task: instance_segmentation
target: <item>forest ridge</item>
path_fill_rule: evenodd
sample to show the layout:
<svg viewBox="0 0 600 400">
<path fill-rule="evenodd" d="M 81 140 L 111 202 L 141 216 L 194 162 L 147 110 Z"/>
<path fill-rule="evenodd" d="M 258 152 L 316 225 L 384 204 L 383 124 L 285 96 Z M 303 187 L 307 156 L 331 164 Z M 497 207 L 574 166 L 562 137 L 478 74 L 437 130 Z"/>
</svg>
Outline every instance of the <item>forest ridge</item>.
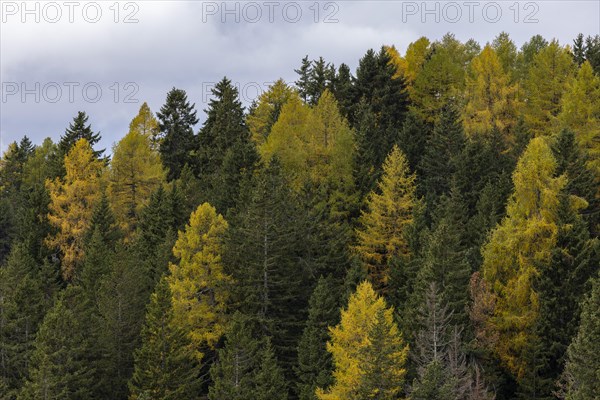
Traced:
<svg viewBox="0 0 600 400">
<path fill-rule="evenodd" d="M 235 85 L 225 77 L 214 87 L 202 127 L 185 90 L 173 88 L 156 114 L 144 103 L 108 158 L 85 112 L 80 110 L 56 144 L 49 138 L 35 146 L 26 136 L 10 145 L 0 160 L 0 398 L 24 400 L 198 400 L 434 400 L 550 399 L 597 400 L 600 394 L 600 36 L 577 36 L 569 46 L 535 35 L 519 49 L 505 32 L 483 47 L 472 39 L 462 44 L 451 33 L 436 42 L 423 37 L 410 44 L 403 55 L 393 45 L 366 51 L 354 73 L 345 63 L 336 67 L 323 58 L 302 60 L 293 84 L 278 79 L 245 111 Z"/>
</svg>

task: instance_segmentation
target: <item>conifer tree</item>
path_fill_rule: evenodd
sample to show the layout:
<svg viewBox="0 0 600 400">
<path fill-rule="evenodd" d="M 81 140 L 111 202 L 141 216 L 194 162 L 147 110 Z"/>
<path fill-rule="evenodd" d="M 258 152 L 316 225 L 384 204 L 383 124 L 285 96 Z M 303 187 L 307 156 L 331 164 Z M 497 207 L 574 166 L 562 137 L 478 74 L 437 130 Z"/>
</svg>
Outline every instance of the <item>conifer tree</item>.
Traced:
<svg viewBox="0 0 600 400">
<path fill-rule="evenodd" d="M 62 275 L 65 280 L 71 280 L 83 258 L 84 253 L 83 242 L 90 225 L 93 208 L 100 196 L 98 189 L 103 183 L 102 173 L 104 168 L 104 162 L 95 158 L 91 147 L 85 139 L 80 139 L 66 156 L 64 162 L 66 173 L 65 178 L 57 178 L 53 181 L 47 180 L 46 185 L 51 200 L 50 205 L 49 222 L 59 231 L 54 235 L 47 238 L 48 245 L 59 250 L 62 255 Z"/>
<path fill-rule="evenodd" d="M 256 106 L 250 111 L 246 118 L 246 122 L 250 131 L 252 140 L 257 146 L 261 146 L 267 139 L 273 126 L 278 119 L 282 109 L 285 104 L 294 94 L 293 89 L 286 84 L 282 79 L 279 79 L 259 96 Z"/>
<path fill-rule="evenodd" d="M 558 117 L 563 125 L 576 133 L 577 142 L 589 155 L 588 165 L 596 175 L 598 180 L 600 176 L 600 133 L 600 77 L 594 73 L 592 68 L 589 62 L 585 62 L 581 66 L 572 82 L 568 85 L 561 102 L 562 109 Z"/>
<path fill-rule="evenodd" d="M 65 399 L 78 399 L 91 398 L 97 393 L 98 383 L 96 379 L 94 365 L 89 362 L 93 347 L 93 339 L 89 336 L 85 326 L 87 322 L 81 313 L 82 307 L 86 307 L 81 303 L 82 289 L 76 285 L 71 285 L 64 291 L 45 317 L 36 336 L 35 344 L 30 363 L 29 377 L 20 394 L 19 399 L 27 400 L 60 398 Z"/>
<path fill-rule="evenodd" d="M 298 378 L 297 391 L 300 400 L 316 400 L 315 391 L 317 387 L 328 387 L 333 383 L 331 354 L 327 351 L 326 344 L 329 338 L 328 326 L 335 326 L 339 321 L 339 305 L 340 299 L 336 292 L 336 288 L 333 283 L 333 279 L 329 276 L 320 278 L 310 298 L 308 318 L 298 346 L 298 365 L 296 369 L 296 374 Z"/>
<path fill-rule="evenodd" d="M 246 125 L 243 108 L 239 99 L 238 89 L 225 77 L 211 90 L 214 98 L 210 100 L 205 122 L 198 134 L 198 144 L 196 160 L 196 171 L 207 193 L 205 200 L 214 205 L 220 213 L 224 213 L 237 205 L 241 182 L 246 174 L 251 174 L 258 159 L 254 144 L 250 138 L 250 132 Z"/>
<path fill-rule="evenodd" d="M 560 192 L 566 182 L 564 177 L 555 177 L 556 165 L 550 147 L 544 138 L 535 138 L 529 144 L 521 158 L 513 175 L 514 192 L 507 206 L 507 217 L 494 230 L 482 250 L 484 260 L 482 269 L 485 278 L 497 299 L 494 315 L 488 322 L 499 335 L 495 348 L 496 353 L 505 365 L 518 379 L 522 378 L 528 367 L 524 354 L 528 344 L 532 341 L 532 330 L 539 313 L 539 298 L 533 286 L 534 277 L 539 273 L 539 265 L 550 261 L 552 248 L 556 245 L 557 233 L 557 219 L 556 215 Z"/>
<path fill-rule="evenodd" d="M 407 160 L 403 153 L 395 145 L 383 166 L 384 173 L 378 185 L 378 192 L 372 192 L 367 201 L 366 209 L 362 214 L 360 218 L 361 227 L 357 230 L 358 243 L 356 250 L 368 272 L 371 281 L 377 291 L 384 292 L 389 280 L 389 261 L 395 257 L 402 257 L 408 255 L 408 248 L 405 236 L 407 228 L 412 222 L 413 210 L 417 201 L 415 194 L 415 175 L 410 173 Z"/>
<path fill-rule="evenodd" d="M 525 120 L 534 136 L 547 135 L 556 129 L 558 122 L 557 118 L 561 108 L 561 100 L 574 74 L 573 60 L 568 50 L 560 46 L 557 41 L 552 41 L 549 45 L 541 50 L 533 59 L 526 83 L 526 105 L 524 113 Z"/>
<path fill-rule="evenodd" d="M 79 111 L 65 131 L 65 133 L 61 138 L 58 144 L 59 153 L 61 158 L 68 154 L 76 143 L 81 139 L 85 139 L 92 148 L 101 138 L 100 133 L 95 133 L 92 129 L 90 124 L 87 124 L 89 117 L 84 111 Z M 93 151 L 95 158 L 101 158 L 104 150 Z"/>
<path fill-rule="evenodd" d="M 566 382 L 566 399 L 573 400 L 593 399 L 600 396 L 600 381 L 597 374 L 600 369 L 600 318 L 599 314 L 600 306 L 600 279 L 597 275 L 592 282 L 592 290 L 583 303 L 581 317 L 581 322 L 577 334 L 568 349 L 564 375 Z"/>
<path fill-rule="evenodd" d="M 46 270 L 49 266 L 39 266 L 22 243 L 14 243 L 6 264 L 0 270 L 0 361 L 0 375 L 6 387 L 0 391 L 0 397 L 13 398 L 16 390 L 20 388 L 27 377 L 31 357 L 38 328 L 43 319 L 45 312 L 52 306 L 52 295 L 55 289 L 55 284 Z"/>
<path fill-rule="evenodd" d="M 145 125 L 152 125 L 152 120 L 142 122 L 147 116 L 148 110 L 142 106 L 138 115 L 131 121 L 129 133 L 118 142 L 113 148 L 108 189 L 109 194 L 116 217 L 122 230 L 129 239 L 135 230 L 138 222 L 141 211 L 152 193 L 159 185 L 165 181 L 165 175 L 158 152 L 153 150 L 151 146 L 151 128 Z"/>
<path fill-rule="evenodd" d="M 270 341 L 267 337 L 266 343 L 262 351 L 260 366 L 255 377 L 255 382 L 256 388 L 255 395 L 255 399 L 260 400 L 288 400 L 288 390 L 285 378 L 281 369 L 277 364 L 277 360 Z"/>
<path fill-rule="evenodd" d="M 156 287 L 147 310 L 145 323 L 141 333 L 142 345 L 135 353 L 135 369 L 129 385 L 131 400 L 153 399 L 160 400 L 175 399 L 190 400 L 197 398 L 199 394 L 199 365 L 189 344 L 189 340 L 186 333 L 173 322 L 173 311 L 171 305 L 171 295 L 168 282 L 163 278 Z"/>
<path fill-rule="evenodd" d="M 422 157 L 419 168 L 423 178 L 420 184 L 422 192 L 425 194 L 429 210 L 433 209 L 439 197 L 444 193 L 448 193 L 450 188 L 450 176 L 457 171 L 458 165 L 458 160 L 465 142 L 465 138 L 459 113 L 456 106 L 449 102 L 443 109 L 437 121 L 431 134 L 426 141 L 425 151 Z"/>
<path fill-rule="evenodd" d="M 212 366 L 210 372 L 213 383 L 209 390 L 209 400 L 216 400 L 227 399 L 234 400 L 255 400 L 255 376 L 259 367 L 260 346 L 259 341 L 254 338 L 254 333 L 249 319 L 237 311 L 231 318 L 224 346 L 218 350 L 218 359 Z"/>
<path fill-rule="evenodd" d="M 225 272 L 231 275 L 235 282 L 231 289 L 233 307 L 249 317 L 263 335 L 270 336 L 278 359 L 286 375 L 291 379 L 296 360 L 296 350 L 306 316 L 310 287 L 309 279 L 313 268 L 304 241 L 306 237 L 302 214 L 295 197 L 282 173 L 278 160 L 275 156 L 247 187 L 249 191 L 245 198 L 245 207 L 231 222 L 231 228 L 228 235 L 224 257 Z"/>
<path fill-rule="evenodd" d="M 170 274 L 167 278 L 173 298 L 172 302 L 174 323 L 187 333 L 194 349 L 198 352 L 197 357 L 201 360 L 203 355 L 200 351 L 204 346 L 214 347 L 224 333 L 226 326 L 225 306 L 228 301 L 228 286 L 231 280 L 230 276 L 224 273 L 222 262 L 223 240 L 228 225 L 222 216 L 209 203 L 203 203 L 192 214 L 184 232 L 180 231 L 178 239 L 172 251 L 180 262 L 170 265 Z"/>
<path fill-rule="evenodd" d="M 356 291 L 350 298 L 347 308 L 342 310 L 341 322 L 331 329 L 331 340 L 326 347 L 332 355 L 334 367 L 334 384 L 328 388 L 317 388 L 317 399 L 362 399 L 366 398 L 395 399 L 401 392 L 406 371 L 404 367 L 408 354 L 408 349 L 397 326 L 393 320 L 393 308 L 388 308 L 384 299 L 376 294 L 369 282 L 363 282 L 357 287 Z"/>
<path fill-rule="evenodd" d="M 192 151 L 194 150 L 196 139 L 192 127 L 198 123 L 198 118 L 196 117 L 195 104 L 190 104 L 187 99 L 187 95 L 185 91 L 180 89 L 172 88 L 167 95 L 166 101 L 157 114 L 159 125 L 160 135 L 158 138 L 159 150 L 164 167 L 167 169 L 167 177 L 169 181 L 178 178 L 185 164 L 193 164 Z"/>
</svg>

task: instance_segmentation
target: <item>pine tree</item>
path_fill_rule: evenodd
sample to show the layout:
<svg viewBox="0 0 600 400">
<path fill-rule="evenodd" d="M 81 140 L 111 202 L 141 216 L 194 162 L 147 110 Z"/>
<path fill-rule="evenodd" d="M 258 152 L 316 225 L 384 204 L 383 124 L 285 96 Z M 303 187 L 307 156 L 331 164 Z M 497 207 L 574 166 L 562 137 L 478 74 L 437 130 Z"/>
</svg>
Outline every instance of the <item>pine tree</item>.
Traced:
<svg viewBox="0 0 600 400">
<path fill-rule="evenodd" d="M 183 168 L 186 163 L 191 165 L 193 160 L 192 153 L 195 147 L 195 143 L 196 139 L 192 127 L 198 123 L 198 118 L 196 117 L 195 104 L 190 104 L 187 99 L 187 95 L 184 90 L 173 88 L 168 93 L 165 103 L 157 114 L 159 122 L 160 135 L 158 139 L 160 155 L 163 163 L 168 172 L 167 177 L 169 181 L 178 178 Z"/>
<path fill-rule="evenodd" d="M 80 139 L 66 156 L 64 162 L 66 173 L 64 178 L 57 178 L 53 181 L 47 180 L 46 185 L 51 201 L 49 208 L 50 212 L 48 216 L 49 222 L 59 231 L 54 235 L 47 238 L 48 245 L 59 250 L 62 254 L 62 275 L 65 280 L 71 280 L 83 258 L 84 253 L 83 242 L 90 225 L 94 205 L 98 200 L 102 191 L 98 191 L 98 187 L 102 187 L 103 181 L 102 174 L 105 164 L 100 160 L 96 159 L 88 142 L 84 139 Z"/>
<path fill-rule="evenodd" d="M 0 270 L 0 375 L 6 387 L 0 391 L 0 397 L 13 398 L 15 391 L 21 387 L 28 375 L 30 360 L 38 328 L 43 319 L 45 312 L 51 307 L 52 297 L 55 288 L 55 284 L 47 274 L 48 266 L 39 266 L 33 258 L 27 251 L 27 247 L 21 243 L 14 243 L 6 264 Z"/>
<path fill-rule="evenodd" d="M 402 257 L 408 255 L 408 247 L 404 236 L 407 228 L 412 222 L 413 210 L 417 201 L 415 194 L 415 174 L 410 174 L 407 160 L 403 153 L 395 145 L 383 166 L 384 173 L 378 185 L 378 192 L 372 192 L 367 201 L 366 209 L 359 219 L 361 226 L 357 231 L 358 243 L 356 250 L 367 270 L 376 290 L 384 293 L 389 281 L 389 261 L 395 257 Z"/>
<path fill-rule="evenodd" d="M 196 162 L 197 173 L 204 187 L 207 201 L 215 206 L 219 212 L 224 214 L 231 208 L 236 207 L 241 183 L 246 174 L 251 174 L 258 159 L 254 144 L 250 138 L 250 132 L 245 122 L 244 111 L 240 101 L 237 88 L 225 77 L 211 90 L 214 98 L 210 100 L 205 122 L 198 135 L 198 144 Z"/>
<path fill-rule="evenodd" d="M 294 82 L 298 90 L 299 95 L 306 104 L 309 99 L 309 90 L 311 78 L 312 70 L 312 63 L 309 59 L 307 54 L 301 61 L 301 67 L 295 71 L 299 76 L 298 80 Z"/>
<path fill-rule="evenodd" d="M 137 226 L 141 210 L 148 201 L 151 194 L 159 185 L 165 181 L 165 175 L 158 152 L 152 149 L 150 132 L 152 128 L 145 125 L 158 124 L 155 120 L 141 122 L 148 118 L 149 109 L 142 107 L 138 115 L 131 123 L 129 133 L 118 142 L 113 148 L 113 154 L 111 164 L 108 191 L 115 214 L 121 228 L 126 235 L 126 238 L 130 239 Z"/>
<path fill-rule="evenodd" d="M 331 355 L 327 351 L 326 344 L 329 337 L 328 326 L 335 326 L 339 321 L 339 297 L 336 292 L 332 277 L 320 277 L 309 302 L 309 313 L 303 333 L 298 346 L 298 365 L 296 369 L 296 374 L 298 378 L 297 391 L 300 400 L 316 400 L 315 391 L 317 387 L 327 387 L 333 384 Z"/>
<path fill-rule="evenodd" d="M 89 362 L 93 341 L 85 328 L 86 320 L 82 318 L 81 309 L 86 306 L 81 304 L 82 294 L 81 286 L 72 285 L 62 292 L 60 297 L 52 308 L 46 315 L 36 336 L 35 346 L 30 363 L 29 377 L 18 399 L 29 400 L 40 399 L 47 400 L 55 398 L 68 399 L 85 399 L 94 396 L 98 383 L 95 379 L 95 373 L 94 366 Z"/>
<path fill-rule="evenodd" d="M 159 400 L 176 399 L 189 400 L 197 398 L 199 387 L 199 366 L 190 347 L 186 333 L 176 326 L 173 322 L 173 313 L 171 305 L 171 295 L 167 281 L 163 278 L 156 287 L 146 313 L 146 320 L 141 335 L 142 346 L 135 352 L 135 369 L 129 385 L 130 393 L 130 399 L 155 399 Z"/>
<path fill-rule="evenodd" d="M 283 175 L 277 158 L 273 158 L 247 187 L 250 192 L 246 195 L 245 208 L 231 221 L 231 228 L 228 235 L 224 257 L 225 271 L 230 274 L 236 283 L 232 287 L 232 306 L 251 318 L 263 335 L 271 336 L 277 357 L 287 376 L 291 379 L 293 366 L 296 365 L 296 350 L 306 316 L 310 288 L 309 278 L 312 268 L 304 242 L 306 235 L 304 229 L 303 216 L 293 193 Z"/>
<path fill-rule="evenodd" d="M 259 367 L 259 358 L 260 354 L 259 343 L 254 336 L 249 319 L 237 311 L 231 318 L 231 323 L 228 328 L 224 347 L 218 349 L 218 359 L 212 366 L 210 372 L 213 383 L 209 390 L 209 400 L 215 400 L 227 399 L 232 400 L 255 400 L 255 376 Z"/>
<path fill-rule="evenodd" d="M 173 298 L 173 322 L 188 334 L 192 347 L 198 352 L 197 357 L 201 360 L 203 356 L 200 349 L 206 346 L 213 348 L 224 333 L 226 325 L 225 307 L 229 297 L 228 288 L 232 278 L 223 272 L 222 257 L 224 236 L 228 226 L 223 217 L 208 203 L 204 203 L 192 214 L 184 232 L 180 231 L 178 239 L 172 251 L 180 262 L 170 265 L 170 274 L 167 278 Z"/>
<path fill-rule="evenodd" d="M 564 375 L 566 382 L 566 399 L 573 400 L 580 400 L 598 398 L 600 395 L 600 381 L 598 378 L 598 372 L 600 368 L 600 320 L 598 313 L 600 309 L 600 277 L 597 275 L 592 284 L 592 289 L 583 303 L 581 317 L 581 322 L 577 334 L 567 350 L 567 360 L 565 368 Z"/>
<path fill-rule="evenodd" d="M 288 390 L 285 378 L 281 369 L 277 364 L 277 361 L 270 341 L 267 337 L 266 343 L 262 351 L 262 355 L 260 365 L 255 377 L 255 383 L 256 387 L 255 396 L 256 400 L 288 400 Z"/>
<path fill-rule="evenodd" d="M 458 169 L 458 160 L 465 142 L 465 137 L 457 107 L 453 104 L 449 103 L 443 109 L 439 118 L 426 142 L 425 151 L 421 159 L 419 169 L 423 178 L 420 186 L 422 191 L 425 195 L 429 210 L 433 208 L 442 194 L 449 192 L 451 180 L 449 178 Z"/>
<path fill-rule="evenodd" d="M 89 117 L 84 111 L 79 111 L 77 115 L 69 125 L 64 134 L 61 138 L 58 144 L 59 153 L 61 158 L 68 154 L 80 139 L 85 139 L 89 144 L 92 147 L 101 140 L 100 132 L 96 133 L 92 130 L 90 123 L 87 125 Z M 102 157 L 103 150 L 94 151 L 94 157 L 98 159 Z"/>
</svg>

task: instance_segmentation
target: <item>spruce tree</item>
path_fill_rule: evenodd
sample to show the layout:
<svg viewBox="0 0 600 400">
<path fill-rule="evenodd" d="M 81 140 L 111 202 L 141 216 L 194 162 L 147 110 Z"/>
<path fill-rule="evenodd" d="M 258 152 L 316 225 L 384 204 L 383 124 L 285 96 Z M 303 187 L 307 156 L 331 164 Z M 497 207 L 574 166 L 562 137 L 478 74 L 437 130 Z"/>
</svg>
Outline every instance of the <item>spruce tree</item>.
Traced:
<svg viewBox="0 0 600 400">
<path fill-rule="evenodd" d="M 224 346 L 218 350 L 218 359 L 212 366 L 210 372 L 213 383 L 209 389 L 209 400 L 215 400 L 229 399 L 234 400 L 255 400 L 255 377 L 260 364 L 260 343 L 255 337 L 250 320 L 237 311 L 231 318 Z"/>
<path fill-rule="evenodd" d="M 186 333 L 173 323 L 173 313 L 171 303 L 171 295 L 167 281 L 163 278 L 156 287 L 146 313 L 146 320 L 141 335 L 141 347 L 135 351 L 135 366 L 132 378 L 129 383 L 130 399 L 183 400 L 191 400 L 199 397 L 199 366 L 190 347 Z"/>
<path fill-rule="evenodd" d="M 277 364 L 277 359 L 274 353 L 270 340 L 267 338 L 266 343 L 262 351 L 260 366 L 255 377 L 255 383 L 256 387 L 255 392 L 255 400 L 288 400 L 288 388 L 285 378 L 281 369 Z"/>
<path fill-rule="evenodd" d="M 307 103 L 309 99 L 309 94 L 311 82 L 312 67 L 312 63 L 309 59 L 307 54 L 302 60 L 300 68 L 294 71 L 299 75 L 298 79 L 295 83 L 299 94 L 303 101 Z"/>
<path fill-rule="evenodd" d="M 185 164 L 192 164 L 192 153 L 195 147 L 196 139 L 192 127 L 198 123 L 198 118 L 196 117 L 195 104 L 189 104 L 186 92 L 180 89 L 172 88 L 167 95 L 166 101 L 157 114 L 159 122 L 160 136 L 158 140 L 159 146 L 159 150 L 163 164 L 168 171 L 167 175 L 168 181 L 178 178 Z"/>
<path fill-rule="evenodd" d="M 82 302 L 83 294 L 82 287 L 75 285 L 70 285 L 61 295 L 53 307 L 46 315 L 36 336 L 35 344 L 30 363 L 29 377 L 18 399 L 29 400 L 60 398 L 75 400 L 93 398 L 97 393 L 99 383 L 96 376 L 95 364 L 91 362 L 94 358 L 94 338 L 90 336 L 86 326 L 89 322 L 84 310 L 87 305 Z"/>
<path fill-rule="evenodd" d="M 267 166 L 263 168 L 248 188 L 248 200 L 241 212 L 231 221 L 224 257 L 225 271 L 237 282 L 232 287 L 232 301 L 234 308 L 249 316 L 265 336 L 271 336 L 275 352 L 287 376 L 292 377 L 292 369 L 296 362 L 296 349 L 305 319 L 310 288 L 309 277 L 313 265 L 307 265 L 307 251 L 305 247 L 302 221 L 304 217 L 286 180 L 283 175 L 277 158 L 273 158 Z"/>
<path fill-rule="evenodd" d="M 300 400 L 316 400 L 315 391 L 317 387 L 328 387 L 333 383 L 331 354 L 327 352 L 326 344 L 329 338 L 328 326 L 335 326 L 339 321 L 339 315 L 340 299 L 332 278 L 321 276 L 311 296 L 309 303 L 309 313 L 303 333 L 298 346 L 298 364 L 296 371 L 298 382 L 296 391 Z"/>
<path fill-rule="evenodd" d="M 87 124 L 89 117 L 84 111 L 79 111 L 65 131 L 65 134 L 61 138 L 58 144 L 59 153 L 63 158 L 80 139 L 85 139 L 92 147 L 101 140 L 100 132 L 97 133 L 92 130 L 91 124 Z M 104 151 L 103 148 L 102 150 L 94 151 L 94 156 L 97 158 L 101 158 Z"/>
<path fill-rule="evenodd" d="M 0 270 L 0 361 L 0 375 L 5 385 L 0 397 L 12 398 L 16 390 L 21 387 L 27 377 L 37 332 L 46 312 L 52 305 L 52 295 L 57 286 L 48 274 L 49 265 L 40 266 L 28 252 L 27 247 L 21 243 L 14 243 L 6 264 Z"/>
<path fill-rule="evenodd" d="M 196 171 L 204 187 L 206 194 L 205 200 L 216 207 L 220 213 L 225 213 L 231 208 L 235 207 L 238 199 L 241 181 L 245 174 L 251 174 L 258 157 L 254 144 L 250 139 L 250 133 L 245 121 L 244 110 L 239 99 L 238 89 L 225 77 L 212 88 L 213 97 L 209 102 L 206 121 L 198 134 L 198 144 L 196 160 Z"/>
<path fill-rule="evenodd" d="M 567 359 L 563 378 L 566 382 L 566 400 L 577 400 L 592 399 L 600 397 L 600 381 L 597 376 L 600 369 L 600 317 L 599 313 L 600 307 L 600 276 L 597 275 L 593 281 L 591 291 L 586 297 L 582 305 L 581 322 L 577 334 L 569 346 L 567 353 Z"/>
</svg>

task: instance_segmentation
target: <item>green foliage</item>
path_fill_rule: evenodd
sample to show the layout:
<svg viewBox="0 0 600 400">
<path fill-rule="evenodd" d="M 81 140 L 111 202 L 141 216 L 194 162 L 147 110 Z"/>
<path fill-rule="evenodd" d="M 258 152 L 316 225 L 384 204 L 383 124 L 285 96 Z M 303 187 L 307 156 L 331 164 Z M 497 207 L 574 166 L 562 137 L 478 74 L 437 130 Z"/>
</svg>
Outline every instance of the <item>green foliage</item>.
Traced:
<svg viewBox="0 0 600 400">
<path fill-rule="evenodd" d="M 167 177 L 169 181 L 178 178 L 185 164 L 192 164 L 192 153 L 195 148 L 196 140 L 193 130 L 193 126 L 197 124 L 198 120 L 196 116 L 195 105 L 188 102 L 186 92 L 180 89 L 172 88 L 168 93 L 165 103 L 157 114 L 159 125 L 160 134 L 156 140 L 159 145 L 159 150 L 164 167 L 168 170 Z"/>
<path fill-rule="evenodd" d="M 167 279 L 161 279 L 152 295 L 146 314 L 146 321 L 141 333 L 142 341 L 141 347 L 135 351 L 135 368 L 129 386 L 131 400 L 139 399 L 174 400 L 191 400 L 197 398 L 199 391 L 199 365 L 189 345 L 189 341 L 186 332 L 173 323 L 173 312 L 171 304 L 171 295 Z"/>
</svg>

